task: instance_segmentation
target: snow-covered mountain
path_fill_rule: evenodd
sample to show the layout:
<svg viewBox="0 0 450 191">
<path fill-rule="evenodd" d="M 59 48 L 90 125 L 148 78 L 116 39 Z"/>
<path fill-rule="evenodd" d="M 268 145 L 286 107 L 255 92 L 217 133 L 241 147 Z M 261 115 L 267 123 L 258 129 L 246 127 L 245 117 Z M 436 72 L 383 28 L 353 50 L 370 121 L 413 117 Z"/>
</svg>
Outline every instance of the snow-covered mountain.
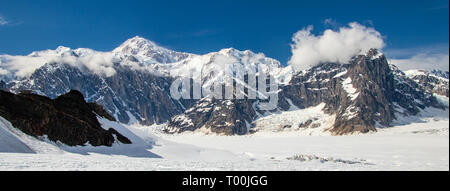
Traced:
<svg viewBox="0 0 450 191">
<path fill-rule="evenodd" d="M 80 90 L 88 102 L 96 102 L 104 106 L 107 112 L 123 123 L 133 123 L 138 122 L 145 125 L 168 123 L 165 131 L 171 133 L 201 130 L 209 132 L 227 134 L 244 134 L 264 129 L 265 120 L 288 111 L 300 111 L 305 109 L 320 108 L 320 114 L 308 115 L 290 123 L 269 124 L 292 130 L 315 128 L 321 129 L 336 135 L 374 131 L 378 128 L 388 126 L 400 115 L 415 115 L 422 109 L 429 107 L 443 108 L 436 96 L 440 95 L 448 100 L 448 72 L 434 71 L 427 75 L 416 75 L 417 72 L 402 72 L 393 65 L 389 65 L 385 56 L 373 49 L 365 55 L 356 56 L 347 64 L 323 63 L 308 70 L 294 73 L 290 66 L 283 67 L 279 61 L 267 57 L 263 54 L 250 51 L 241 51 L 230 48 L 202 55 L 178 52 L 161 47 L 146 39 L 135 36 L 110 52 L 101 52 L 86 48 L 74 49 L 59 47 L 55 50 L 37 51 L 25 56 L 0 55 L 0 88 L 16 93 L 27 90 L 54 98 L 73 89 Z M 204 85 L 222 80 L 226 77 L 237 78 L 237 73 L 231 67 L 236 64 L 245 69 L 258 68 L 275 77 L 280 89 L 277 108 L 271 111 L 261 111 L 257 105 L 261 100 L 244 99 L 240 100 L 222 100 L 207 98 L 196 100 L 175 100 L 170 95 L 170 86 L 177 77 L 190 77 L 189 74 L 196 71 L 219 71 L 201 80 Z"/>
<path fill-rule="evenodd" d="M 118 47 L 111 52 L 120 58 L 129 56 L 133 56 L 141 62 L 146 64 L 171 63 L 180 61 L 194 55 L 187 53 L 178 52 L 164 48 L 155 44 L 155 43 L 141 37 L 137 36 L 126 41 Z"/>
<path fill-rule="evenodd" d="M 258 100 L 217 100 L 205 98 L 200 100 L 182 114 L 174 117 L 169 121 L 166 131 L 171 133 L 197 130 L 222 134 L 244 134 L 266 128 L 292 130 L 318 129 L 336 135 L 351 134 L 357 132 L 364 133 L 375 131 L 379 128 L 390 126 L 398 117 L 415 115 L 427 107 L 445 108 L 431 92 L 406 75 L 394 66 L 388 64 L 386 57 L 375 50 L 371 50 L 365 55 L 356 56 L 347 64 L 323 63 L 310 69 L 293 74 L 288 83 L 280 86 L 278 105 L 277 109 L 270 111 L 261 111 L 257 106 Z M 319 107 L 323 108 L 318 113 L 307 114 L 301 111 L 313 107 Z M 296 119 L 286 119 L 279 113 L 285 113 L 284 117 L 290 116 Z M 267 123 L 267 121 L 279 121 L 279 123 Z M 448 85 L 439 86 L 448 90 Z M 291 114 L 304 115 L 295 117 Z M 278 116 L 276 120 L 273 116 Z"/>
<path fill-rule="evenodd" d="M 419 84 L 422 88 L 426 89 L 426 90 L 438 95 L 447 97 L 448 99 L 449 93 L 448 87 L 449 85 L 449 75 L 448 71 L 446 72 L 439 70 L 426 71 L 424 70 L 407 70 L 409 71 L 405 71 L 405 74 Z"/>
<path fill-rule="evenodd" d="M 139 122 L 146 125 L 165 123 L 173 116 L 184 112 L 193 101 L 189 100 L 175 100 L 171 98 L 169 89 L 173 79 L 179 76 L 185 76 L 187 71 L 196 69 L 201 70 L 214 69 L 228 61 L 234 61 L 246 66 L 263 66 L 267 71 L 278 72 L 282 66 L 278 61 L 266 57 L 262 54 L 257 54 L 250 51 L 240 51 L 233 49 L 226 49 L 204 55 L 199 55 L 177 52 L 160 47 L 148 40 L 139 37 L 135 37 L 126 41 L 111 52 L 100 52 L 86 48 L 72 49 L 60 46 L 55 50 L 36 51 L 26 56 L 20 56 L 0 55 L 0 70 L 4 71 L 0 78 L 4 89 L 17 93 L 23 90 L 32 90 L 36 93 L 54 98 L 73 89 L 80 90 L 89 102 L 96 102 L 104 106 L 106 110 L 123 123 L 130 123 Z M 208 81 L 214 81 L 220 75 L 216 76 Z M 32 65 L 26 65 L 27 61 L 32 61 Z"/>
</svg>

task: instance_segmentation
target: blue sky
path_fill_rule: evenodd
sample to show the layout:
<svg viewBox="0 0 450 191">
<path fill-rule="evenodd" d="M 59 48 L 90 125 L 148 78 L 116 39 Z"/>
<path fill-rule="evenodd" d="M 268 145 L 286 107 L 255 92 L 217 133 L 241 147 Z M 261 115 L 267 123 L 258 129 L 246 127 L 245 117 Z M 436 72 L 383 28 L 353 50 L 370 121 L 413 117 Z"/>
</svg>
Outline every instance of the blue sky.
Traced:
<svg viewBox="0 0 450 191">
<path fill-rule="evenodd" d="M 217 51 L 223 48 L 232 47 L 242 50 L 248 49 L 262 53 L 286 63 L 291 56 L 292 35 L 297 31 L 309 25 L 314 25 L 314 33 L 319 33 L 327 28 L 336 28 L 355 21 L 367 26 L 372 26 L 383 35 L 386 44 L 385 51 L 391 58 L 406 58 L 422 52 L 448 54 L 449 34 L 449 0 L 399 1 L 363 1 L 325 1 L 321 0 L 307 1 L 286 1 L 282 0 L 270 1 L 244 0 L 236 1 L 158 1 L 70 0 L 0 0 L 0 54 L 28 54 L 34 50 L 53 49 L 60 45 L 76 48 L 85 47 L 103 51 L 110 51 L 127 39 L 137 35 L 144 37 L 170 49 L 200 54 Z"/>
</svg>

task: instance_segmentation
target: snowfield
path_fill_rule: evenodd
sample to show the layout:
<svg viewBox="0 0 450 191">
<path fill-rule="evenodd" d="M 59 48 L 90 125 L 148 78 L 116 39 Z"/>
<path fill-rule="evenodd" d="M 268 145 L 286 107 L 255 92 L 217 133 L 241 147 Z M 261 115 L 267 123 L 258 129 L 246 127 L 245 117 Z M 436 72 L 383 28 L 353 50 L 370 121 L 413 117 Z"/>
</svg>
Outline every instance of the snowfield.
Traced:
<svg viewBox="0 0 450 191">
<path fill-rule="evenodd" d="M 227 136 L 207 135 L 197 132 L 169 135 L 162 133 L 164 125 L 154 126 L 125 125 L 99 118 L 104 128 L 112 127 L 132 140 L 134 144 L 128 145 L 116 143 L 113 147 L 69 147 L 62 144 L 49 141 L 44 137 L 37 139 L 24 134 L 16 129 L 7 121 L 0 117 L 0 170 L 254 170 L 258 171 L 277 170 L 412 170 L 449 170 L 449 112 L 432 108 L 427 108 L 419 116 L 409 117 L 398 116 L 397 125 L 393 127 L 380 129 L 374 133 L 343 136 L 331 136 L 323 132 L 324 128 L 291 130 L 270 129 L 266 127 L 279 122 L 275 120 L 284 121 L 283 117 L 292 118 L 287 123 L 297 124 L 305 120 L 302 118 L 292 119 L 293 115 L 300 115 L 302 111 L 293 110 L 271 119 L 262 117 L 258 123 L 263 130 L 254 134 L 242 136 Z M 324 124 L 328 124 L 327 117 L 321 114 L 315 114 Z M 320 109 L 320 107 L 304 109 L 303 114 Z"/>
</svg>

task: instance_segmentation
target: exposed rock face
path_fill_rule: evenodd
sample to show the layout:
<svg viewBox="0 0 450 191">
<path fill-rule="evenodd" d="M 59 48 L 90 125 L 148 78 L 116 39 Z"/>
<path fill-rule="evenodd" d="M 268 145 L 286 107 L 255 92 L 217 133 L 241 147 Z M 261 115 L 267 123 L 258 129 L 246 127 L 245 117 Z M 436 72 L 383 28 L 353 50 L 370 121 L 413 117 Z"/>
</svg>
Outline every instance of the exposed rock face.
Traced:
<svg viewBox="0 0 450 191">
<path fill-rule="evenodd" d="M 116 121 L 116 119 L 107 112 L 105 110 L 102 106 L 94 102 L 89 102 L 91 103 L 88 103 L 89 108 L 96 114 L 111 121 Z"/>
<path fill-rule="evenodd" d="M 449 92 L 448 88 L 449 84 L 449 73 L 447 72 L 442 71 L 438 70 L 434 70 L 430 72 L 421 70 L 412 70 L 410 71 L 406 71 L 407 76 L 409 77 L 416 82 L 424 89 L 435 94 L 444 96 L 449 97 Z"/>
<path fill-rule="evenodd" d="M 87 143 L 94 146 L 111 146 L 115 141 L 114 134 L 120 143 L 131 144 L 130 140 L 111 128 L 108 130 L 103 129 L 98 121 L 95 113 L 103 117 L 112 118 L 109 114 L 104 113 L 104 110 L 98 105 L 91 103 L 86 103 L 82 94 L 79 91 L 73 90 L 68 93 L 60 96 L 55 99 L 51 99 L 47 97 L 25 92 L 17 94 L 9 93 L 10 92 L 0 91 L 0 115 L 12 123 L 14 127 L 18 128 L 25 133 L 32 136 L 42 136 L 46 135 L 50 140 L 55 142 L 59 141 L 70 146 L 83 145 Z"/>
<path fill-rule="evenodd" d="M 314 73 L 326 71 L 331 71 L 326 74 L 313 77 L 307 74 L 294 77 L 293 82 L 289 85 L 296 89 L 300 89 L 301 98 L 300 103 L 310 103 L 308 104 L 299 104 L 303 107 L 307 107 L 316 105 L 315 100 L 326 103 L 326 112 L 333 114 L 337 114 L 334 125 L 330 130 L 334 135 L 340 135 L 358 132 L 365 133 L 371 131 L 376 131 L 376 127 L 380 127 L 389 126 L 395 118 L 395 113 L 401 111 L 406 115 L 414 115 L 426 107 L 432 107 L 443 108 L 431 94 L 425 90 L 420 88 L 418 84 L 401 74 L 399 70 L 394 66 L 390 66 L 384 56 L 375 57 L 376 51 L 373 50 L 366 55 L 361 55 L 354 58 L 349 64 L 340 66 L 335 64 L 324 64 L 308 71 Z M 300 84 L 300 87 L 305 86 L 310 86 L 307 88 L 295 88 L 296 84 Z"/>
<path fill-rule="evenodd" d="M 396 106 L 398 112 L 404 114 L 409 115 L 413 115 L 417 114 L 420 110 L 418 109 L 423 109 L 427 107 L 445 108 L 446 107 L 438 103 L 432 92 L 427 91 L 426 89 L 413 80 L 407 76 L 402 71 L 398 70 L 395 66 L 391 65 L 392 70 L 396 74 L 395 77 L 396 84 L 394 105 Z"/>
<path fill-rule="evenodd" d="M 371 59 L 371 56 L 358 56 L 348 65 L 347 74 L 342 76 L 344 79 L 343 84 L 346 96 L 340 95 L 341 99 L 347 99 L 346 101 L 342 101 L 338 110 L 336 120 L 334 126 L 331 130 L 334 134 L 346 134 L 356 132 L 360 132 L 365 133 L 371 131 L 375 131 L 375 122 L 379 122 L 381 125 L 388 126 L 390 122 L 395 118 L 393 108 L 389 105 L 394 89 L 394 84 L 393 75 L 390 70 L 389 66 L 384 56 L 376 59 Z M 347 90 L 354 88 L 356 91 Z"/>
<path fill-rule="evenodd" d="M 252 106 L 252 102 L 249 100 L 220 100 L 205 98 L 198 101 L 194 106 L 190 108 L 183 114 L 175 116 L 170 120 L 165 131 L 168 133 L 177 133 L 185 131 L 192 131 L 201 128 L 214 133 L 226 135 L 242 135 L 248 133 L 250 130 L 250 123 L 256 118 L 256 113 Z"/>
<path fill-rule="evenodd" d="M 405 115 L 414 115 L 426 107 L 432 107 L 443 108 L 431 94 L 396 68 L 389 65 L 386 58 L 375 50 L 371 50 L 367 55 L 361 55 L 354 58 L 349 64 L 324 63 L 306 71 L 302 71 L 294 75 L 289 84 L 280 87 L 278 109 L 271 111 L 260 111 L 254 104 L 259 100 L 251 100 L 247 99 L 232 103 L 232 101 L 218 100 L 211 101 L 201 100 L 183 114 L 172 117 L 167 126 L 167 132 L 175 132 L 192 131 L 201 128 L 205 128 L 213 132 L 222 133 L 229 135 L 236 134 L 242 134 L 245 122 L 248 133 L 252 126 L 251 122 L 259 116 L 279 111 L 285 111 L 294 106 L 301 108 L 316 106 L 321 103 L 325 103 L 324 112 L 336 115 L 333 126 L 329 130 L 334 135 L 343 135 L 357 132 L 364 133 L 376 131 L 376 127 L 382 127 L 389 126 L 396 117 L 395 113 L 401 113 Z M 311 125 L 312 118 L 310 123 L 306 122 L 300 125 L 302 129 Z"/>
</svg>

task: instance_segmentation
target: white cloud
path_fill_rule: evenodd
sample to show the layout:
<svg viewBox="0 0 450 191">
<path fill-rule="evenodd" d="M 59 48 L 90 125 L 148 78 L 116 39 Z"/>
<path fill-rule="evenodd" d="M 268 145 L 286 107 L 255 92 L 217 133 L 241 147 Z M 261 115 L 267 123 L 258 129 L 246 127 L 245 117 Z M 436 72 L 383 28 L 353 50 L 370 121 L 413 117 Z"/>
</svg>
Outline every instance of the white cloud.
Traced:
<svg viewBox="0 0 450 191">
<path fill-rule="evenodd" d="M 380 33 L 373 28 L 364 26 L 356 22 L 348 23 L 348 26 L 340 28 L 336 31 L 329 29 L 325 30 L 322 35 L 317 36 L 311 33 L 313 27 L 310 26 L 295 33 L 292 39 L 294 43 L 291 45 L 292 56 L 288 63 L 297 71 L 304 70 L 324 62 L 335 62 L 345 64 L 355 55 L 364 54 L 371 48 L 376 48 L 381 50 L 385 44 Z"/>
<path fill-rule="evenodd" d="M 439 70 L 449 71 L 449 54 L 435 54 L 423 53 L 419 53 L 409 58 L 401 59 L 389 59 L 390 64 L 394 64 L 402 70 L 421 69 L 426 70 L 441 69 Z"/>
<path fill-rule="evenodd" d="M 83 65 L 89 70 L 98 75 L 103 75 L 108 77 L 112 76 L 116 74 L 113 64 L 114 55 L 112 53 L 106 52 L 96 52 L 98 53 L 79 58 L 76 62 L 70 62 L 68 63 L 75 64 L 74 66 L 78 66 Z"/>
<path fill-rule="evenodd" d="M 3 71 L 7 71 L 9 72 L 4 72 L 4 76 L 6 74 L 11 74 L 15 76 L 22 77 L 28 76 L 38 68 L 45 64 L 48 61 L 44 58 L 40 57 L 16 56 L 13 56 L 5 55 L 0 57 L 4 60 L 0 63 L 0 69 L 1 67 Z"/>
<path fill-rule="evenodd" d="M 102 75 L 108 77 L 114 75 L 116 72 L 113 67 L 113 63 L 114 55 L 108 52 L 96 52 L 94 51 L 90 54 L 79 57 L 70 54 L 70 49 L 66 48 L 65 52 L 59 52 L 61 48 L 65 48 L 66 47 L 61 47 L 56 50 L 50 50 L 32 53 L 31 55 L 26 56 L 22 56 L 0 55 L 0 74 L 5 75 L 10 75 L 21 78 L 25 77 L 29 77 L 35 70 L 41 67 L 45 64 L 54 62 L 59 63 L 65 63 L 75 67 L 79 67 L 82 71 L 86 71 L 86 70 L 98 75 Z"/>
<path fill-rule="evenodd" d="M 4 17 L 0 16 L 0 26 L 3 25 L 5 25 L 9 23 Z"/>
</svg>

